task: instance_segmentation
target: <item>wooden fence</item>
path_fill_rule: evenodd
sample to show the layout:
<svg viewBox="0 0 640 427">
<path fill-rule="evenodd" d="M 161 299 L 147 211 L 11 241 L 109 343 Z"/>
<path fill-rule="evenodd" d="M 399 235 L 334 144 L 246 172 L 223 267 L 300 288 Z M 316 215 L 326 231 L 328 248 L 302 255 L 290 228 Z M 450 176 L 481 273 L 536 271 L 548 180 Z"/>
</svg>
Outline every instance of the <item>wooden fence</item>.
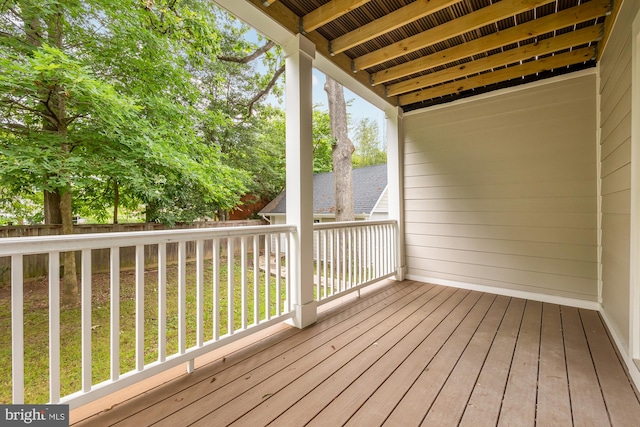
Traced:
<svg viewBox="0 0 640 427">
<path fill-rule="evenodd" d="M 162 224 L 150 223 L 138 223 L 134 224 L 108 224 L 102 225 L 92 224 L 74 225 L 75 234 L 127 232 L 165 230 L 170 228 Z M 15 237 L 61 235 L 61 225 L 30 225 L 28 226 L 12 226 L 0 227 L 0 238 Z M 46 277 L 48 276 L 48 254 L 43 254 L 24 256 L 24 280 Z M 265 220 L 242 220 L 240 221 L 219 221 L 176 224 L 172 229 L 214 228 L 265 225 Z M 92 269 L 94 273 L 106 272 L 110 271 L 110 253 L 109 249 L 92 250 Z M 135 246 L 120 249 L 120 264 L 122 269 L 135 268 Z M 10 257 L 0 257 L 0 285 L 8 285 L 10 281 Z M 152 266 L 157 264 L 157 246 L 145 247 L 145 266 Z M 177 244 L 167 244 L 167 259 L 169 263 L 176 262 L 178 258 L 178 251 Z M 195 258 L 195 242 L 187 242 L 187 259 Z M 212 254 L 212 245 L 205 245 L 205 257 L 210 258 Z M 80 265 L 80 253 L 76 252 L 76 264 Z M 226 242 L 221 242 L 222 249 L 226 247 Z"/>
</svg>

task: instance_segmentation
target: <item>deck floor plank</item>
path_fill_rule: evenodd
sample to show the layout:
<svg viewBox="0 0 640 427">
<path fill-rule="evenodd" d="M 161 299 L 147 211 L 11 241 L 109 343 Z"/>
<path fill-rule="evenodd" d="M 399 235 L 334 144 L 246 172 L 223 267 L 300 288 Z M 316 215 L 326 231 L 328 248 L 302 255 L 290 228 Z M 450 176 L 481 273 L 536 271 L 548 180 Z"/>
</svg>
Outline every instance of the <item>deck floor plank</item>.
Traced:
<svg viewBox="0 0 640 427">
<path fill-rule="evenodd" d="M 540 355 L 538 389 L 537 424 L 543 426 L 572 426 L 571 407 L 568 385 L 566 366 L 559 306 L 552 304 L 544 304 L 543 308 L 540 347 Z"/>
<path fill-rule="evenodd" d="M 640 407 L 638 403 L 638 399 L 616 353 L 597 312 L 586 310 L 579 310 L 595 367 L 612 425 L 617 426 L 637 426 L 640 422 Z"/>
<path fill-rule="evenodd" d="M 317 324 L 303 330 L 285 327 L 263 333 L 258 340 L 239 341 L 199 361 L 195 373 L 171 377 L 146 389 L 140 383 L 140 394 L 93 416 L 83 408 L 82 419 L 71 420 L 73 426 L 225 426 L 237 421 L 237 425 L 336 426 L 422 425 L 433 426 L 560 425 L 635 426 L 640 418 L 640 401 L 598 312 L 483 293 L 406 281 L 389 284 L 342 301 L 320 315 Z"/>
<path fill-rule="evenodd" d="M 417 349 L 406 357 L 399 366 L 378 388 L 347 422 L 347 426 L 381 425 L 393 411 L 398 402 L 399 396 L 403 396 L 439 351 L 479 299 L 481 294 L 474 292 L 465 294 L 465 298 L 455 308 L 420 345 Z M 312 424 L 320 426 L 324 419 L 318 416 Z M 351 408 L 352 412 L 357 408 Z"/>
<path fill-rule="evenodd" d="M 525 300 L 512 298 L 509 306 L 480 373 L 460 423 L 463 426 L 496 426 L 498 418 L 515 346 L 526 304 Z"/>
<path fill-rule="evenodd" d="M 466 347 L 484 318 L 496 297 L 495 295 L 483 294 L 476 304 L 460 323 L 458 327 L 444 345 L 402 398 L 394 410 L 383 425 L 392 426 L 400 426 L 419 425 L 427 414 L 429 408 L 457 362 L 462 352 Z"/>
<path fill-rule="evenodd" d="M 285 413 L 274 421 L 273 425 L 303 425 L 310 421 L 310 425 L 343 425 L 351 415 L 393 372 L 411 353 L 415 351 L 426 338 L 458 305 L 467 293 L 451 289 L 452 292 L 445 294 L 446 300 L 426 318 L 424 318 L 395 345 L 372 363 L 366 363 L 360 356 L 354 359 L 342 369 L 329 376 L 328 380 L 314 390 L 288 409 Z"/>
<path fill-rule="evenodd" d="M 517 342 L 509 375 L 498 422 L 498 426 L 534 426 L 536 411 L 536 387 L 538 376 L 538 367 L 540 332 L 542 309 L 542 303 L 534 301 L 527 301 L 524 315 Z"/>
<path fill-rule="evenodd" d="M 362 352 L 355 355 L 339 369 L 330 368 L 322 374 L 324 381 L 315 388 L 307 387 L 312 391 L 305 396 L 295 395 L 290 392 L 280 394 L 274 398 L 280 399 L 282 414 L 273 421 L 273 425 L 304 425 L 312 419 L 331 402 L 345 402 L 346 410 L 355 406 L 361 395 L 369 396 L 372 392 L 373 382 L 360 382 L 361 387 L 351 388 L 351 393 L 343 392 L 366 373 L 369 378 L 372 371 L 376 377 L 388 376 L 388 372 L 399 365 L 406 355 L 418 346 L 428 332 L 434 329 L 438 322 L 449 314 L 463 296 L 454 297 L 455 289 L 451 288 L 441 293 L 426 304 L 410 318 L 405 320 L 389 334 L 374 341 L 372 345 Z M 341 425 L 339 421 L 329 416 L 319 416 L 324 425 Z M 258 420 L 244 417 L 237 421 L 249 424 Z M 261 411 L 254 409 L 251 414 L 258 418 Z M 338 415 L 337 411 L 331 410 L 330 413 Z"/>
<path fill-rule="evenodd" d="M 423 426 L 453 426 L 459 424 L 481 369 L 509 305 L 509 297 L 498 296 L 489 311 L 473 336 L 454 369 L 441 390 L 422 423 Z"/>
<path fill-rule="evenodd" d="M 189 375 L 182 376 L 179 381 L 189 385 L 189 377 L 198 374 L 198 380 L 193 382 L 190 387 L 166 387 L 161 389 L 158 396 L 149 396 L 145 399 L 135 399 L 131 402 L 127 402 L 128 407 L 118 411 L 109 411 L 101 414 L 89 424 L 96 421 L 103 425 L 111 425 L 115 423 L 112 419 L 117 417 L 117 413 L 125 412 L 131 415 L 125 419 L 117 419 L 127 425 L 149 425 L 183 408 L 197 400 L 201 396 L 223 387 L 246 376 L 255 370 L 261 370 L 265 364 L 272 363 L 276 357 L 294 358 L 305 352 L 309 352 L 348 329 L 353 328 L 353 323 L 362 322 L 399 301 L 411 301 L 411 293 L 424 292 L 425 288 L 415 283 L 409 283 L 406 289 L 393 287 L 369 298 L 365 298 L 356 305 L 348 308 L 316 324 L 313 329 L 298 330 L 293 328 L 294 334 L 286 335 L 283 339 L 268 347 L 259 347 L 247 355 L 229 355 L 219 361 L 215 365 L 200 369 Z"/>
<path fill-rule="evenodd" d="M 374 316 L 328 341 L 323 345 L 305 354 L 291 354 L 289 358 L 276 358 L 249 376 L 239 378 L 232 383 L 202 397 L 195 403 L 194 410 L 190 407 L 174 413 L 158 422 L 158 426 L 174 426 L 180 422 L 192 423 L 201 422 L 206 426 L 209 418 L 222 425 L 226 425 L 234 421 L 294 381 L 299 377 L 334 354 L 336 359 L 345 354 L 362 351 L 371 344 L 369 336 L 381 336 L 393 328 L 398 318 L 408 316 L 430 298 L 429 293 L 416 291 L 396 303 L 386 307 Z"/>
<path fill-rule="evenodd" d="M 606 426 L 611 425 L 591 356 L 579 314 L 578 309 L 562 306 L 561 313 L 564 335 L 566 359 L 573 420 L 575 426 L 591 425 L 596 426 Z"/>
</svg>

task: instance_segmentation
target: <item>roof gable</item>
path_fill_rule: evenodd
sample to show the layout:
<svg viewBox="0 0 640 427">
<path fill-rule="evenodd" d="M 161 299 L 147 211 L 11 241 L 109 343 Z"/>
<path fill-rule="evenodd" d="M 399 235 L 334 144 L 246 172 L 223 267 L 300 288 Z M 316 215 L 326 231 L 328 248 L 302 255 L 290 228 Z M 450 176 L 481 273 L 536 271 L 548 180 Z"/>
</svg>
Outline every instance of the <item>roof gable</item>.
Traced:
<svg viewBox="0 0 640 427">
<path fill-rule="evenodd" d="M 356 215 L 370 215 L 387 186 L 387 164 L 353 169 L 352 173 L 353 185 L 354 211 Z M 334 178 L 333 172 L 314 174 L 313 181 L 313 206 L 314 215 L 335 215 Z M 286 214 L 286 190 L 281 193 L 264 208 L 259 213 L 263 215 L 280 214 Z"/>
</svg>

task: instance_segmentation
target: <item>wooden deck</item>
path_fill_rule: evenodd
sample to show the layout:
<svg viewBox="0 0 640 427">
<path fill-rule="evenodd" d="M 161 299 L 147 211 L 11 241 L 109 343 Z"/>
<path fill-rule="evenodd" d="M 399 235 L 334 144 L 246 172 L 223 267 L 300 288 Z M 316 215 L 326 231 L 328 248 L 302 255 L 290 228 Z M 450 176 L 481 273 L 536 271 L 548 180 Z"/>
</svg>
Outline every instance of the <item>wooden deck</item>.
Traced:
<svg viewBox="0 0 640 427">
<path fill-rule="evenodd" d="M 322 313 L 317 324 L 304 330 L 283 326 L 248 345 L 239 347 L 188 375 L 181 376 L 81 421 L 83 409 L 72 411 L 72 422 L 79 426 L 111 425 L 126 426 L 263 426 L 341 426 L 453 426 L 457 425 L 552 426 L 637 426 L 640 421 L 640 403 L 597 312 L 415 282 L 405 281 L 380 287 Z"/>
</svg>

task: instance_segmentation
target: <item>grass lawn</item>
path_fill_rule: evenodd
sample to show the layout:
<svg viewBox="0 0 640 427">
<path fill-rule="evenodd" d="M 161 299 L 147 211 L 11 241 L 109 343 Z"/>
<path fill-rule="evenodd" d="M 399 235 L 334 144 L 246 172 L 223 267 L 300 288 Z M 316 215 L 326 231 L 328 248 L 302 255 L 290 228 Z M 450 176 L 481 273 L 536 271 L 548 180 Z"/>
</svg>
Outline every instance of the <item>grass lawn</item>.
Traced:
<svg viewBox="0 0 640 427">
<path fill-rule="evenodd" d="M 25 402 L 33 404 L 49 401 L 48 368 L 48 285 L 45 279 L 25 283 L 24 323 L 25 337 L 24 361 L 25 371 Z M 94 385 L 110 378 L 110 304 L 109 273 L 92 275 L 92 378 Z M 81 389 L 81 308 L 77 305 L 61 308 L 61 397 Z M 120 374 L 135 369 L 135 271 L 122 271 L 120 277 Z M 11 403 L 11 311 L 10 286 L 0 288 L 0 330 L 4 331 L 0 337 L 0 404 Z M 158 334 L 157 268 L 145 270 L 145 363 L 150 363 L 158 359 Z M 177 266 L 167 266 L 166 329 L 167 356 L 178 352 L 178 311 Z M 196 345 L 196 275 L 195 262 L 188 262 L 187 268 L 186 323 L 188 348 Z M 213 338 L 213 306 L 212 263 L 205 260 L 204 327 L 205 341 Z M 220 335 L 227 333 L 227 264 L 225 260 L 220 269 Z M 241 298 L 240 267 L 236 264 L 234 268 L 234 295 L 235 329 L 240 328 Z M 248 325 L 254 322 L 253 297 L 253 271 L 248 272 Z M 265 274 L 260 271 L 260 318 L 265 318 Z M 276 315 L 276 292 L 275 279 L 270 277 L 270 314 Z M 284 279 L 281 281 L 281 300 L 285 301 L 286 293 Z M 249 254 L 248 264 L 252 268 L 253 262 Z"/>
</svg>

